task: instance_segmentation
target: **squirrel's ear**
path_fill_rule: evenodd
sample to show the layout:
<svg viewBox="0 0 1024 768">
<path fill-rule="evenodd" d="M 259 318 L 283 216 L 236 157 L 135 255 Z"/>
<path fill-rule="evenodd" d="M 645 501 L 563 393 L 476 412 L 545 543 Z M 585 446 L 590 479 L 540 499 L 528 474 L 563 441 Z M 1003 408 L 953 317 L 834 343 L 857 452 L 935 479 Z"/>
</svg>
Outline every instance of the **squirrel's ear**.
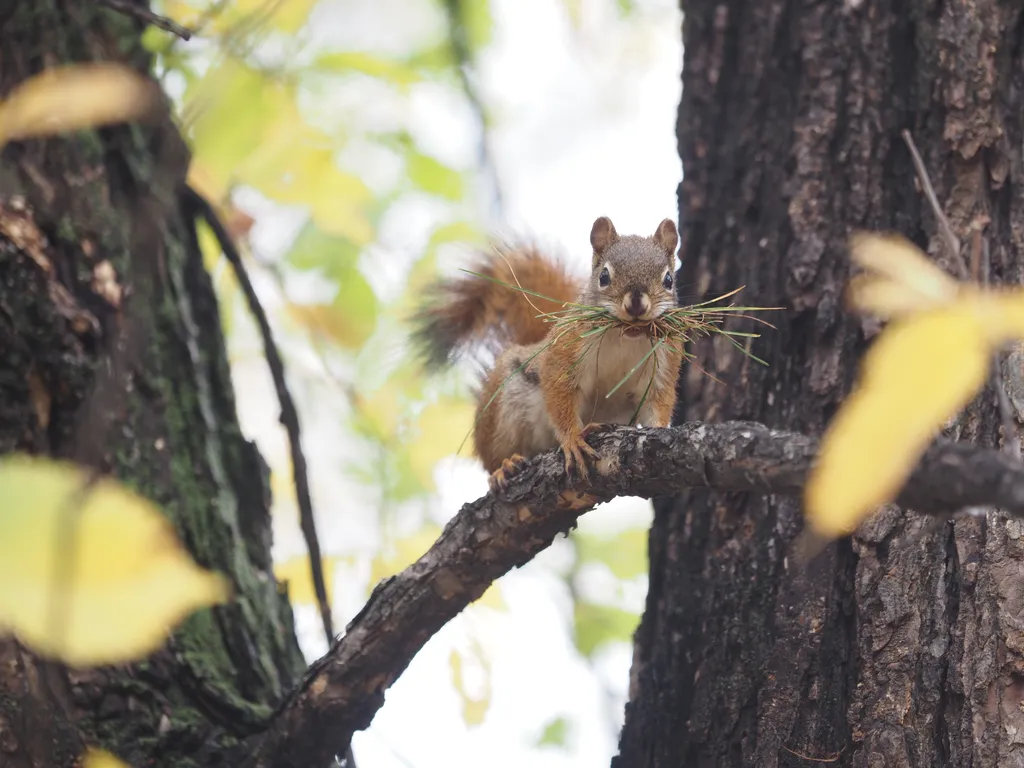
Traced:
<svg viewBox="0 0 1024 768">
<path fill-rule="evenodd" d="M 666 217 L 659 225 L 654 235 L 654 241 L 667 255 L 671 260 L 674 256 L 678 245 L 678 233 L 674 222 Z"/>
<path fill-rule="evenodd" d="M 600 217 L 594 222 L 591 233 L 590 239 L 594 252 L 599 255 L 603 253 L 608 247 L 616 242 L 619 238 L 612 222 L 608 217 Z"/>
</svg>

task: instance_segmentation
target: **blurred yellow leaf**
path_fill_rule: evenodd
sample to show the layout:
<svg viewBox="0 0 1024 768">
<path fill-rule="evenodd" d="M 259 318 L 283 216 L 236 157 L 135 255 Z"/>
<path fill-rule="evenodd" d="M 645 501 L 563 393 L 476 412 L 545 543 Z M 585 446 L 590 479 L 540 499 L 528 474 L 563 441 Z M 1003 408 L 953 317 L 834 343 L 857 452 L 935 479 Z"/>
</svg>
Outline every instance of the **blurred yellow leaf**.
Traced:
<svg viewBox="0 0 1024 768">
<path fill-rule="evenodd" d="M 289 599 L 293 605 L 318 605 L 313 584 L 309 558 L 308 554 L 293 557 L 286 561 L 274 565 L 275 577 L 281 582 L 287 582 Z M 333 585 L 335 569 L 338 562 L 343 558 L 331 556 L 323 556 L 322 562 L 325 586 L 328 600 L 328 604 L 333 604 Z"/>
<path fill-rule="evenodd" d="M 358 271 L 353 270 L 339 287 L 339 293 L 331 304 L 302 305 L 292 304 L 287 305 L 287 312 L 296 321 L 313 331 L 323 335 L 346 349 L 359 349 L 371 335 L 376 325 L 376 297 L 369 285 Z"/>
<path fill-rule="evenodd" d="M 456 453 L 461 446 L 468 445 L 466 438 L 473 426 L 475 415 L 475 407 L 467 400 L 444 399 L 427 405 L 417 420 L 418 435 L 409 446 L 409 457 L 412 468 L 423 487 L 428 490 L 434 490 L 433 471 L 435 466 L 440 459 Z"/>
<path fill-rule="evenodd" d="M 186 114 L 190 118 L 194 162 L 203 168 L 209 189 L 221 192 L 227 188 L 244 162 L 263 145 L 268 126 L 273 125 L 278 115 L 292 115 L 295 110 L 295 89 L 276 81 L 234 59 L 226 59 L 204 77 L 187 99 Z M 209 199 L 220 200 L 224 194 Z"/>
<path fill-rule="evenodd" d="M 171 525 L 152 504 L 110 479 L 100 479 L 84 498 L 81 492 L 86 475 L 74 465 L 13 455 L 0 461 L 0 625 L 10 629 L 38 652 L 56 657 L 73 666 L 119 663 L 142 658 L 160 646 L 173 626 L 194 610 L 227 600 L 229 587 L 222 577 L 198 568 L 180 544 Z M 58 549 L 58 527 L 67 526 L 70 518 L 76 521 L 73 540 L 69 538 L 67 549 Z M 69 568 L 67 584 L 54 583 L 60 562 Z M 63 612 L 55 623 L 55 598 L 61 601 Z"/>
<path fill-rule="evenodd" d="M 851 284 L 848 297 L 852 307 L 860 311 L 901 318 L 886 328 L 864 357 L 859 380 L 826 432 L 805 490 L 805 509 L 810 528 L 821 537 L 833 537 L 849 533 L 879 506 L 894 499 L 923 452 L 944 424 L 971 400 L 986 381 L 993 353 L 1008 340 L 1024 337 L 1024 292 L 1017 290 L 985 290 L 973 285 L 958 283 L 929 261 L 919 249 L 902 238 L 861 233 L 851 241 L 853 259 L 868 271 Z"/>
<path fill-rule="evenodd" d="M 484 693 L 480 696 L 473 696 L 466 690 L 463 667 L 463 655 L 458 651 L 454 649 L 449 654 L 449 664 L 452 676 L 452 682 L 462 700 L 463 708 L 463 718 L 466 724 L 471 727 L 482 724 L 489 708 L 492 694 L 490 668 L 486 661 L 478 651 L 477 658 L 483 668 L 484 676 Z"/>
<path fill-rule="evenodd" d="M 399 572 L 414 562 L 428 550 L 434 544 L 441 532 L 439 527 L 431 523 L 426 523 L 415 533 L 391 543 L 372 560 L 371 567 L 370 581 L 369 585 L 371 589 L 382 579 Z"/>
<path fill-rule="evenodd" d="M 864 357 L 860 380 L 825 433 L 814 471 L 810 474 L 805 493 L 806 514 L 813 530 L 827 537 L 847 534 L 880 505 L 893 500 L 922 453 L 944 423 L 969 402 L 987 378 L 991 349 L 984 341 L 983 320 L 970 306 L 939 310 L 917 315 L 886 328 Z"/>
<path fill-rule="evenodd" d="M 372 434 L 379 440 L 388 441 L 395 437 L 402 417 L 404 387 L 403 382 L 391 377 L 381 386 L 367 396 L 359 395 L 358 408 Z"/>
<path fill-rule="evenodd" d="M 154 84 L 126 66 L 108 63 L 91 63 L 57 67 L 46 70 L 20 84 L 0 104 L 0 147 L 11 140 L 43 136 L 137 119 L 147 113 L 156 103 L 157 90 Z"/>
<path fill-rule="evenodd" d="M 81 763 L 82 768 L 131 768 L 128 765 L 107 751 L 93 748 L 90 748 L 86 750 Z"/>
<path fill-rule="evenodd" d="M 960 284 L 928 259 L 913 243 L 898 235 L 882 235 L 863 232 L 853 235 L 850 245 L 852 261 L 869 272 L 853 277 L 847 289 L 845 298 L 852 309 L 882 318 L 897 317 L 949 303 L 959 294 Z"/>
</svg>

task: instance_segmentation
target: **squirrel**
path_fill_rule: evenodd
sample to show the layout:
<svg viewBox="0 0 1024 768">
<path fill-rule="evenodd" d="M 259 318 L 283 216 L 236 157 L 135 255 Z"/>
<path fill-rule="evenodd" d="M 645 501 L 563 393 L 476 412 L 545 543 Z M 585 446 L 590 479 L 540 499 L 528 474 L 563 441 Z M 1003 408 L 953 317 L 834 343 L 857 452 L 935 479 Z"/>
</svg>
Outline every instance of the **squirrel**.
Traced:
<svg viewBox="0 0 1024 768">
<path fill-rule="evenodd" d="M 664 218 L 652 236 L 619 235 L 609 217 L 595 220 L 589 237 L 593 252 L 590 279 L 584 282 L 546 254 L 532 247 L 506 247 L 479 254 L 473 274 L 438 281 L 427 290 L 426 299 L 414 316 L 412 338 L 430 372 L 452 364 L 463 350 L 493 342 L 498 353 L 477 394 L 477 412 L 473 435 L 476 453 L 489 474 L 491 491 L 503 488 L 528 458 L 560 447 L 568 474 L 588 480 L 587 459 L 598 455 L 584 438 L 605 424 L 630 424 L 634 419 L 646 427 L 669 426 L 676 399 L 676 386 L 684 351 L 673 344 L 661 344 L 653 354 L 652 322 L 677 305 L 673 282 L 678 234 L 673 220 Z M 618 321 L 607 331 L 586 336 L 578 329 L 560 329 L 540 315 L 557 312 L 570 302 L 603 308 Z M 642 367 L 614 389 L 649 354 Z"/>
</svg>

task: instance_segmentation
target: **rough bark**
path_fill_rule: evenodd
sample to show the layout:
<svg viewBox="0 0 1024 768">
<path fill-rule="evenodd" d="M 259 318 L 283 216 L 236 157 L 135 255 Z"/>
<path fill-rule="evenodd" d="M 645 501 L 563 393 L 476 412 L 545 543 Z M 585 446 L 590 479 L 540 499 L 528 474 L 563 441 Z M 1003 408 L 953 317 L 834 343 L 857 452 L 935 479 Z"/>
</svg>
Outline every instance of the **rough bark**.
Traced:
<svg viewBox="0 0 1024 768">
<path fill-rule="evenodd" d="M 239 598 L 227 606 L 195 613 L 174 635 L 167 647 L 142 664 L 75 672 L 37 658 L 13 641 L 0 640 L 0 765 L 69 767 L 84 743 L 102 745 L 134 765 L 216 765 L 229 760 L 234 747 L 264 724 L 276 705 L 301 677 L 305 666 L 293 633 L 291 612 L 270 571 L 267 469 L 255 448 L 240 432 L 215 296 L 202 263 L 191 210 L 180 193 L 188 156 L 174 127 L 166 119 L 156 124 L 125 126 L 9 145 L 0 157 L 0 454 L 16 450 L 79 459 L 113 474 L 161 505 L 200 564 L 228 575 Z M 150 62 L 139 47 L 140 22 L 96 4 L 72 0 L 0 1 L 0 96 L 42 68 L 65 62 L 126 59 L 146 71 Z M 92 279 L 102 261 L 113 265 L 125 299 L 118 309 Z"/>
<path fill-rule="evenodd" d="M 849 270 L 845 240 L 854 228 L 895 229 L 915 240 L 948 268 L 937 223 L 920 192 L 900 130 L 910 129 L 931 173 L 938 197 L 958 236 L 966 243 L 976 217 L 987 216 L 991 282 L 1017 284 L 1024 278 L 1024 222 L 1022 6 L 996 0 L 874 0 L 818 3 L 795 0 L 684 0 L 683 94 L 677 129 L 685 176 L 679 192 L 683 264 L 678 284 L 703 295 L 746 285 L 746 303 L 790 307 L 778 330 L 759 339 L 757 350 L 772 366 L 756 366 L 724 344 L 705 342 L 695 348 L 702 368 L 729 384 L 724 388 L 691 367 L 680 382 L 679 420 L 751 419 L 775 427 L 819 435 L 847 391 L 869 327 L 841 311 L 840 294 Z M 651 588 L 635 644 L 634 670 L 617 766 L 804 766 L 813 758 L 847 766 L 1024 766 L 1024 645 L 1021 641 L 1024 548 L 1020 523 L 990 509 L 987 519 L 962 518 L 915 539 L 926 519 L 912 512 L 886 511 L 851 538 L 831 546 L 809 571 L 792 572 L 783 567 L 802 519 L 797 499 L 774 496 L 725 494 L 697 489 L 658 504 L 650 538 Z M 998 442 L 996 399 L 991 387 L 948 431 L 953 438 L 991 446 Z M 1012 396 L 1020 387 L 1020 356 L 1006 370 Z"/>
</svg>

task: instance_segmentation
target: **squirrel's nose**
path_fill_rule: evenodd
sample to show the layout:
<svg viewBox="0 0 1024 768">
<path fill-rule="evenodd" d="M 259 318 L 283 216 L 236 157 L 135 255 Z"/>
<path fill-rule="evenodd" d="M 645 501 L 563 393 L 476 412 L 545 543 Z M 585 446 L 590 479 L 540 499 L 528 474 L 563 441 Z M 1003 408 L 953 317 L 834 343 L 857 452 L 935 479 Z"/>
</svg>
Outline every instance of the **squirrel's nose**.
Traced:
<svg viewBox="0 0 1024 768">
<path fill-rule="evenodd" d="M 647 313 L 650 307 L 650 301 L 648 296 L 644 293 L 640 291 L 631 291 L 623 302 L 625 311 L 633 318 L 638 318 Z"/>
</svg>

